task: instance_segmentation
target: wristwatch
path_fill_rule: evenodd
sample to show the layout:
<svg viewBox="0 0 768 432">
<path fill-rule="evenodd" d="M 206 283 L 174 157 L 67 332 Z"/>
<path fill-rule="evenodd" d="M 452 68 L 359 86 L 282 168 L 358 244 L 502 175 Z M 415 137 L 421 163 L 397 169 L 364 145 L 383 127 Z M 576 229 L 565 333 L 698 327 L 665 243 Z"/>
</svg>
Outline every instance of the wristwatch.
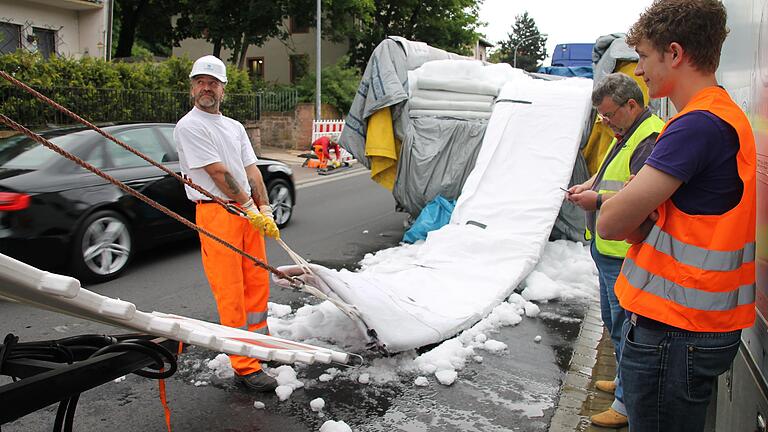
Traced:
<svg viewBox="0 0 768 432">
<path fill-rule="evenodd" d="M 600 209 L 603 203 L 603 195 L 598 193 L 596 199 L 596 209 Z"/>
</svg>

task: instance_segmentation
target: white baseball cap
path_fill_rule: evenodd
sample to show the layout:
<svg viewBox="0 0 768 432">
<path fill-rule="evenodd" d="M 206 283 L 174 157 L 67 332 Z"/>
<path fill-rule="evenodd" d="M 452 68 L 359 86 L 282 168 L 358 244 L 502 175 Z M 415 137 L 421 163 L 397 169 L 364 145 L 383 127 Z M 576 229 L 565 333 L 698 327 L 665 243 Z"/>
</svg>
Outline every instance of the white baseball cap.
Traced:
<svg viewBox="0 0 768 432">
<path fill-rule="evenodd" d="M 225 64 L 218 58 L 212 55 L 206 55 L 196 60 L 194 63 L 191 71 L 189 77 L 192 78 L 198 75 L 208 75 L 212 76 L 223 83 L 227 83 L 226 68 Z"/>
</svg>

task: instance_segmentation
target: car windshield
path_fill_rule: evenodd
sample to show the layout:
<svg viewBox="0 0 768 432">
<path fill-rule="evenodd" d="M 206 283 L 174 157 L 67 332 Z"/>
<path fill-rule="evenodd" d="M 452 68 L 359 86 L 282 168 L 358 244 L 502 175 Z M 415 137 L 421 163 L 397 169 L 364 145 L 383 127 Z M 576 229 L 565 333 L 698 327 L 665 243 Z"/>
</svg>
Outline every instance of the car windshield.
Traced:
<svg viewBox="0 0 768 432">
<path fill-rule="evenodd" d="M 56 158 L 63 157 L 52 150 L 40 144 L 25 136 L 21 135 L 7 138 L 0 140 L 0 167 L 8 169 L 25 169 L 32 170 L 41 168 Z M 81 134 L 75 133 L 49 138 L 49 141 L 66 150 L 70 151 L 77 142 L 82 141 L 83 138 Z"/>
</svg>

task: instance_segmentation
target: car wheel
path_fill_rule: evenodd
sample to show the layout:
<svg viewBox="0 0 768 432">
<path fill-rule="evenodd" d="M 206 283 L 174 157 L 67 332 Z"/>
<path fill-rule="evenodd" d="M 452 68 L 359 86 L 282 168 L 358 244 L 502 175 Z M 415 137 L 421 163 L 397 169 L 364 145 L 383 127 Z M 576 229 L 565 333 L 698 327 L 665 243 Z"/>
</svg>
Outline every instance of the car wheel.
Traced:
<svg viewBox="0 0 768 432">
<path fill-rule="evenodd" d="M 291 218 L 293 206 L 293 199 L 289 183 L 283 179 L 276 179 L 269 182 L 267 186 L 267 190 L 275 221 L 278 227 L 282 228 L 287 225 Z"/>
<path fill-rule="evenodd" d="M 103 282 L 116 278 L 127 266 L 131 259 L 133 251 L 132 238 L 127 220 L 121 215 L 113 211 L 98 211 L 86 218 L 78 230 L 74 239 L 73 268 L 75 275 L 83 281 L 92 282 Z"/>
</svg>

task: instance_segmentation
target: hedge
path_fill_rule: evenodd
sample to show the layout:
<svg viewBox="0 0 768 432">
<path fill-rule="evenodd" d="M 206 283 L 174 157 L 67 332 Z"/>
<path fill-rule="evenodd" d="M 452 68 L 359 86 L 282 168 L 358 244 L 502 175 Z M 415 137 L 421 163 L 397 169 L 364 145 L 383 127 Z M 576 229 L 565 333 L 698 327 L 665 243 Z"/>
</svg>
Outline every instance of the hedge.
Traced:
<svg viewBox="0 0 768 432">
<path fill-rule="evenodd" d="M 175 121 L 191 107 L 189 100 L 189 73 L 193 61 L 185 57 L 174 57 L 162 62 L 113 63 L 93 58 L 74 59 L 70 58 L 53 58 L 46 60 L 39 55 L 19 51 L 0 56 L 0 69 L 6 72 L 90 121 L 100 122 L 115 121 Z M 30 126 L 73 123 L 70 119 L 44 104 L 6 80 L 0 78 L 0 111 L 19 122 Z M 228 65 L 227 97 L 222 107 L 224 113 L 240 121 L 257 119 L 258 115 L 256 91 L 247 73 Z"/>
</svg>

